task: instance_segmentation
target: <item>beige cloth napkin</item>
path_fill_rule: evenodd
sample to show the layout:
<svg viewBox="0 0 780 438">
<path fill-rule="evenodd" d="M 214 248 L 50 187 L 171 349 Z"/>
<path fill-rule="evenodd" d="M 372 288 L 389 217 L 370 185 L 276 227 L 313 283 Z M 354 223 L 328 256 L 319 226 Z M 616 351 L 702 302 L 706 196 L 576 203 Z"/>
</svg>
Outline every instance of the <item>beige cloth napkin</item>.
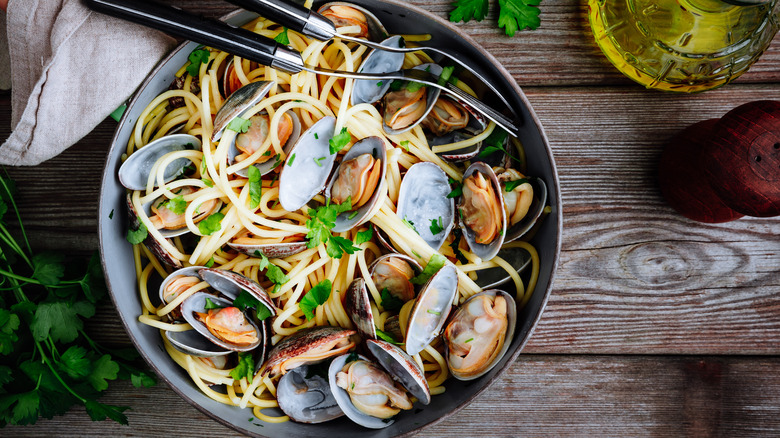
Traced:
<svg viewBox="0 0 780 438">
<path fill-rule="evenodd" d="M 175 46 L 175 40 L 161 33 L 89 10 L 80 0 L 10 0 L 6 14 L 0 13 L 0 74 L 0 88 L 11 86 L 12 114 L 12 134 L 0 147 L 0 164 L 21 165 L 35 165 L 57 155 L 79 140 L 128 99 L 159 60 Z M 6 44 L 10 57 L 10 63 L 3 53 Z M 7 71 L 10 65 L 10 85 L 7 80 Z"/>
</svg>

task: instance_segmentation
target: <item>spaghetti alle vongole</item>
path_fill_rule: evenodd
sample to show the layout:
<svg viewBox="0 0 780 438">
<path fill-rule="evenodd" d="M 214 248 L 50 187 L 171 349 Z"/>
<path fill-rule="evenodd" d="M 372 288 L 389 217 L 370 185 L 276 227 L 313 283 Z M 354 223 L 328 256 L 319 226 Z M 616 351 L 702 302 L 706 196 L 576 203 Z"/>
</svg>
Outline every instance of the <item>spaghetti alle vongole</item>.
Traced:
<svg viewBox="0 0 780 438">
<path fill-rule="evenodd" d="M 387 418 L 445 391 L 446 380 L 453 374 L 460 379 L 478 378 L 497 363 L 513 339 L 516 312 L 532 297 L 540 262 L 535 248 L 523 240 L 507 240 L 534 202 L 533 182 L 512 165 L 523 152 L 507 158 L 506 134 L 484 122 L 455 100 L 430 94 L 421 84 L 392 82 L 379 103 L 349 103 L 356 82 L 303 72 L 292 76 L 219 51 L 202 48 L 177 73 L 174 87 L 153 99 L 138 119 L 127 147 L 127 157 L 177 132 L 197 140 L 164 154 L 143 170 L 145 188 L 128 192 L 128 205 L 135 220 L 131 232 L 142 308 L 138 320 L 161 330 L 166 350 L 208 397 L 225 404 L 251 408 L 256 417 L 269 423 L 288 420 L 276 407 L 300 421 L 287 405 L 285 375 L 295 372 L 303 380 L 328 371 L 326 382 L 340 407 L 332 415 L 339 415 L 345 402 L 376 418 Z M 262 35 L 283 40 L 302 53 L 306 64 L 355 72 L 368 54 L 364 46 L 337 40 L 319 43 L 259 17 L 244 27 Z M 250 84 L 267 85 L 264 97 L 231 121 L 216 141 L 214 117 L 233 92 Z M 325 12 L 344 33 L 365 31 L 356 21 L 365 12 L 342 4 Z M 516 297 L 498 290 L 482 291 L 488 269 L 515 285 Z M 366 401 L 359 385 L 366 374 L 381 382 L 378 403 Z M 400 360 L 409 374 L 398 383 L 385 374 L 390 360 Z M 523 254 L 531 266 L 525 280 L 505 254 Z M 404 55 L 404 69 L 433 62 L 421 52 Z M 285 198 L 290 191 L 303 201 L 293 209 Z M 478 155 L 481 145 L 490 143 L 498 153 Z M 309 196 L 304 189 L 313 175 L 320 175 Z M 183 162 L 181 173 L 171 180 L 165 174 Z M 160 292 L 150 289 L 156 276 L 164 278 Z M 500 156 L 496 169 L 479 161 Z M 356 359 L 355 348 L 373 360 Z M 402 203 L 426 201 L 404 210 Z M 393 135 L 387 134 L 383 124 L 392 123 Z M 453 302 L 460 306 L 447 321 Z M 324 359 L 331 370 L 317 370 Z"/>
</svg>

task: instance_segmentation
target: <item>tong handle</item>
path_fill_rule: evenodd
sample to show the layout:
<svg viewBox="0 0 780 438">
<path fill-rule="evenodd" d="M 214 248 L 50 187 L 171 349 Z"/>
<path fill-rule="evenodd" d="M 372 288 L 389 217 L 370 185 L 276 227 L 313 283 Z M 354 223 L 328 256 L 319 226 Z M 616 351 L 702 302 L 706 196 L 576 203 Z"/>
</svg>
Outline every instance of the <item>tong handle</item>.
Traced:
<svg viewBox="0 0 780 438">
<path fill-rule="evenodd" d="M 151 2 L 136 0 L 86 0 L 87 5 L 93 10 L 163 31 L 169 34 L 187 39 L 269 66 L 295 74 L 302 70 L 303 61 L 299 53 L 288 48 L 271 39 L 241 28 L 231 26 L 219 21 L 191 14 L 174 7 Z"/>
<path fill-rule="evenodd" d="M 230 2 L 247 10 L 255 12 L 268 19 L 312 38 L 322 41 L 328 41 L 336 35 L 336 29 L 334 24 L 322 15 L 289 0 L 227 0 Z"/>
</svg>

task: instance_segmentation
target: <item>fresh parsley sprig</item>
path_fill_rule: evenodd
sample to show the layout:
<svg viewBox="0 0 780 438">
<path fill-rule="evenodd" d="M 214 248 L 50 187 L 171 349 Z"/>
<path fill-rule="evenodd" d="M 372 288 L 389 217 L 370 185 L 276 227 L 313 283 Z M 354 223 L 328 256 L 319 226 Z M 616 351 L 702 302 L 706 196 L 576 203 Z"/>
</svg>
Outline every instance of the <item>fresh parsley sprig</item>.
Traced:
<svg viewBox="0 0 780 438">
<path fill-rule="evenodd" d="M 352 241 L 343 237 L 333 235 L 331 231 L 339 214 L 351 210 L 351 199 L 347 198 L 345 202 L 341 204 L 331 204 L 329 200 L 325 205 L 312 209 L 307 210 L 310 218 L 306 223 L 308 231 L 306 236 L 308 240 L 307 245 L 308 248 L 314 248 L 321 244 L 326 243 L 326 253 L 332 258 L 341 258 L 344 253 L 351 254 L 361 249 L 354 246 Z"/>
<path fill-rule="evenodd" d="M 507 36 L 513 36 L 518 30 L 522 30 L 527 28 L 533 30 L 539 27 L 541 22 L 539 17 L 540 11 L 538 6 L 542 0 L 497 0 L 499 6 L 498 27 L 503 28 Z M 449 18 L 450 22 L 458 22 L 462 21 L 467 22 L 473 19 L 477 21 L 481 21 L 486 17 L 489 6 L 489 0 L 455 0 L 451 5 L 455 7 L 451 12 Z"/>
<path fill-rule="evenodd" d="M 14 183 L 9 179 L 0 177 L 0 288 L 4 293 L 0 295 L 0 426 L 34 424 L 39 417 L 49 418 L 66 413 L 74 404 L 83 405 L 91 419 L 97 421 L 108 419 L 127 424 L 124 412 L 128 407 L 99 403 L 98 398 L 111 380 L 130 379 L 135 386 L 153 386 L 156 381 L 153 375 L 138 368 L 133 362 L 139 356 L 135 350 L 110 350 L 93 341 L 84 330 L 84 321 L 95 314 L 97 303 L 105 296 L 106 288 L 98 257 L 94 255 L 86 266 L 71 266 L 63 254 L 51 252 L 33 254 L 14 197 Z M 18 242 L 9 231 L 8 221 L 14 214 L 22 240 Z"/>
</svg>

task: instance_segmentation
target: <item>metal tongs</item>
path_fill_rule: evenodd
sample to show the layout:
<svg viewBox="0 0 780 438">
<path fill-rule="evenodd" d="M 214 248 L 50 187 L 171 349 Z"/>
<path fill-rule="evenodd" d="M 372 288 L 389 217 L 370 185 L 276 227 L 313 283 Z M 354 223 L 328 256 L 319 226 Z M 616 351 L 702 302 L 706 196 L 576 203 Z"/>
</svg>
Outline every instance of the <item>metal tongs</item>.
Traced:
<svg viewBox="0 0 780 438">
<path fill-rule="evenodd" d="M 86 0 L 87 5 L 94 10 L 143 25 L 225 51 L 234 55 L 293 74 L 303 71 L 337 77 L 370 80 L 402 80 L 418 82 L 437 88 L 461 100 L 514 136 L 519 137 L 519 130 L 514 121 L 467 93 L 450 82 L 428 71 L 416 69 L 407 69 L 389 73 L 368 73 L 333 70 L 305 64 L 300 53 L 271 39 L 241 28 L 231 26 L 223 22 L 194 15 L 174 7 L 140 0 Z M 512 108 L 495 88 L 485 79 L 471 68 L 445 51 L 431 47 L 390 48 L 365 40 L 337 34 L 335 27 L 328 19 L 315 12 L 296 4 L 281 0 L 228 0 L 233 3 L 310 37 L 324 41 L 337 37 L 377 49 L 401 52 L 412 52 L 422 50 L 432 51 L 458 63 L 483 82 L 505 105 L 514 114 Z"/>
</svg>

